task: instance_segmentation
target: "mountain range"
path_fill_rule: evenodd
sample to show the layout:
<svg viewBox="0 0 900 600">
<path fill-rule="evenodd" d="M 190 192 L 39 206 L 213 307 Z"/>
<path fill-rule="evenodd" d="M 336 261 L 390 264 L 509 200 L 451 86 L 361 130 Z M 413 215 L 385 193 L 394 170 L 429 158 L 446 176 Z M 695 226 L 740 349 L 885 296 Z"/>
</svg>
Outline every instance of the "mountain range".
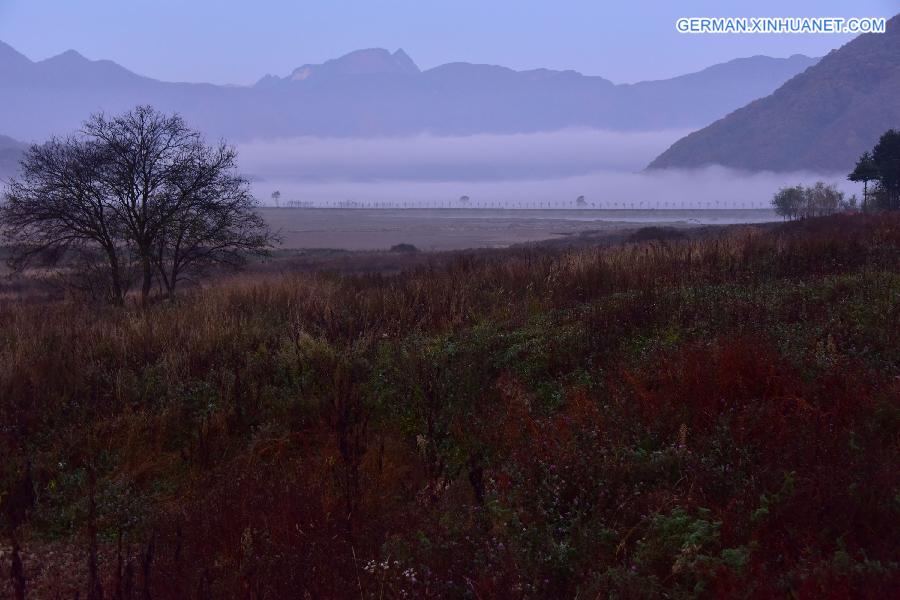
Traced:
<svg viewBox="0 0 900 600">
<path fill-rule="evenodd" d="M 884 34 L 864 34 L 830 53 L 813 66 L 789 80 L 767 97 L 756 100 L 706 127 L 679 140 L 650 164 L 649 169 L 672 168 L 691 168 L 715 164 L 751 171 L 784 171 L 807 170 L 823 172 L 849 172 L 860 155 L 871 148 L 888 128 L 900 128 L 900 14 L 889 20 Z"/>
<path fill-rule="evenodd" d="M 790 78 L 815 64 L 817 59 L 799 55 L 783 58 L 756 56 L 715 65 L 701 71 L 665 80 L 617 85 L 602 77 L 545 69 L 517 71 L 505 67 L 456 62 L 421 71 L 405 52 L 380 49 L 360 50 L 321 64 L 305 64 L 284 77 L 266 76 L 250 87 L 165 82 L 138 75 L 109 60 L 89 60 L 74 51 L 36 62 L 0 42 L 0 132 L 22 140 L 36 141 L 75 130 L 88 115 L 100 111 L 118 113 L 139 104 L 151 104 L 162 110 L 178 112 L 210 137 L 225 137 L 233 141 L 301 136 L 356 137 L 400 136 L 417 134 L 464 135 L 483 133 L 526 133 L 584 127 L 621 131 L 645 131 L 701 127 L 756 98 L 766 95 Z"/>
</svg>

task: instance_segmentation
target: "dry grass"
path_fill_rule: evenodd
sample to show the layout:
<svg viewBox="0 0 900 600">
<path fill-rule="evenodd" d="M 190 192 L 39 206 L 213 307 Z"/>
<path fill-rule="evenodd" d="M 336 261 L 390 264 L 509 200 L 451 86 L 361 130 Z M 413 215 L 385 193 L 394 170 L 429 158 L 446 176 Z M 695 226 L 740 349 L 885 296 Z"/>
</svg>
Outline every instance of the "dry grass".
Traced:
<svg viewBox="0 0 900 600">
<path fill-rule="evenodd" d="M 135 595 L 145 587 L 156 597 L 432 597 L 686 596 L 880 593 L 899 583 L 895 556 L 898 430 L 900 218 L 886 215 L 829 218 L 766 230 L 743 227 L 699 240 L 656 241 L 605 248 L 529 248 L 456 254 L 451 260 L 417 257 L 400 272 L 247 274 L 144 310 L 104 308 L 71 301 L 2 304 L 0 317 L 0 451 L 9 458 L 0 469 L 5 522 L 23 543 L 29 587 L 40 590 L 88 589 L 87 559 L 63 576 L 59 566 L 89 548 L 92 527 L 98 531 L 100 574 L 106 594 L 123 588 L 128 568 Z"/>
</svg>

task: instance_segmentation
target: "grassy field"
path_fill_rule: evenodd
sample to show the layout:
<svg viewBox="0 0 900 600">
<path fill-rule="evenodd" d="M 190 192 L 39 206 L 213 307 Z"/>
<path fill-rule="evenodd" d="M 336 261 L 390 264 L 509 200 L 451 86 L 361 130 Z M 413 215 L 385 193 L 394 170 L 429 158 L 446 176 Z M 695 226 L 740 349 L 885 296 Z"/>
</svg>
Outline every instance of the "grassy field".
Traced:
<svg viewBox="0 0 900 600">
<path fill-rule="evenodd" d="M 286 274 L 259 272 L 221 282 L 145 310 L 104 308 L 68 301 L 0 304 L 0 489 L 4 524 L 3 574 L 12 571 L 11 545 L 18 546 L 29 595 L 41 598 L 103 597 L 124 598 L 492 598 L 889 597 L 900 584 L 900 217 L 855 215 L 759 228 L 742 226 L 697 239 L 637 242 L 599 248 L 532 247 L 413 258 L 406 268 L 353 274 L 311 270 Z M 0 595 L 11 595 L 16 578 L 5 577 Z"/>
<path fill-rule="evenodd" d="M 611 234 L 648 225 L 669 226 L 686 229 L 708 224 L 754 223 L 781 220 L 771 209 L 749 210 L 680 210 L 506 209 L 278 209 L 269 207 L 259 209 L 270 226 L 281 234 L 284 249 L 338 249 L 358 251 L 386 250 L 397 244 L 409 243 L 424 251 L 442 251 L 481 248 L 497 248 L 552 239 L 562 241 L 587 233 Z"/>
</svg>

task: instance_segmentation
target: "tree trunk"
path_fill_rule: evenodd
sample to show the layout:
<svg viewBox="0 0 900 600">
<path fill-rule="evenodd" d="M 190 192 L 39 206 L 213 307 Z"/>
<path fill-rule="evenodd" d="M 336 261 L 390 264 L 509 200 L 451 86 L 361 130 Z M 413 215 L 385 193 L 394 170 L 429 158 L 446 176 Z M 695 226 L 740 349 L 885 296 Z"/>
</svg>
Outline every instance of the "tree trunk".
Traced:
<svg viewBox="0 0 900 600">
<path fill-rule="evenodd" d="M 117 305 L 121 305 L 124 304 L 124 296 L 118 259 L 114 248 L 107 248 L 107 253 L 111 274 L 111 290 L 112 302 Z"/>
<path fill-rule="evenodd" d="M 168 300 L 174 300 L 175 296 L 176 285 L 178 276 L 178 272 L 177 267 L 173 266 L 172 272 L 170 277 L 166 281 L 166 287 Z"/>
<path fill-rule="evenodd" d="M 145 251 L 142 260 L 142 267 L 143 275 L 142 279 L 141 304 L 144 307 L 148 306 L 152 283 L 152 264 Z"/>
</svg>

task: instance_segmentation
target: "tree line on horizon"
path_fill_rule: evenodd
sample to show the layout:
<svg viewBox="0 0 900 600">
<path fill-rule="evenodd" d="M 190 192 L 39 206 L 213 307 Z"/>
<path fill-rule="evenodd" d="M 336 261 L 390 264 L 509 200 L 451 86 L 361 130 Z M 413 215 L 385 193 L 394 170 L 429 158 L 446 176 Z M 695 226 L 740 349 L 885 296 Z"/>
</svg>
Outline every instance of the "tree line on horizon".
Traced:
<svg viewBox="0 0 900 600">
<path fill-rule="evenodd" d="M 781 188 L 773 197 L 772 204 L 777 214 L 789 219 L 808 218 L 830 215 L 840 211 L 879 211 L 900 209 L 900 132 L 890 129 L 881 136 L 873 150 L 864 152 L 860 157 L 853 170 L 847 177 L 849 181 L 863 183 L 863 198 L 860 206 L 855 195 L 848 199 L 835 185 L 818 182 L 811 186 L 800 185 Z M 869 182 L 874 184 L 870 189 Z"/>
</svg>

